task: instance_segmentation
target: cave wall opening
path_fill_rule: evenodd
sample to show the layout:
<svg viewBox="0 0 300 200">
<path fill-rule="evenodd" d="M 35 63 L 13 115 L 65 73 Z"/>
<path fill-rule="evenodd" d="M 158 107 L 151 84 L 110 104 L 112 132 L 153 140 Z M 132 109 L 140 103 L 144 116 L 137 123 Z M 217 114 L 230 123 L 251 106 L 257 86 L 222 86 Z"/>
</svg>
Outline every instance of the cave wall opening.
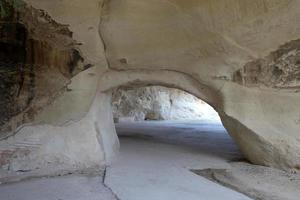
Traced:
<svg viewBox="0 0 300 200">
<path fill-rule="evenodd" d="M 160 86 L 147 86 L 149 87 L 129 88 L 120 88 L 114 91 L 112 95 L 112 108 L 115 122 L 127 120 L 133 121 L 156 120 L 203 120 L 220 121 L 218 114 L 210 105 L 198 98 L 182 90 Z"/>
</svg>

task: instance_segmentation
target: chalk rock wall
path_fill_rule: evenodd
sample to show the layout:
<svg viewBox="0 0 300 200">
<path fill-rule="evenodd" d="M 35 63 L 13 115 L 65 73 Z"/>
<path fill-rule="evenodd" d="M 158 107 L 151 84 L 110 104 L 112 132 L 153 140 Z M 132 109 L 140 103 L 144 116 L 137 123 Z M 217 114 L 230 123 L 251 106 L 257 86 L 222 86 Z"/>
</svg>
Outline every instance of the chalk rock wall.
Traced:
<svg viewBox="0 0 300 200">
<path fill-rule="evenodd" d="M 217 121 L 219 117 L 215 110 L 210 106 L 203 101 L 190 94 L 181 90 L 170 88 L 163 87 L 159 86 L 152 86 L 150 87 L 146 87 L 131 89 L 118 89 L 113 93 L 112 102 L 113 114 L 115 119 L 129 118 L 136 121 L 153 120 L 199 120 L 204 119 L 209 120 L 213 120 Z"/>
<path fill-rule="evenodd" d="M 300 105 L 299 78 L 300 0 L 169 0 L 165 1 L 151 0 L 23 0 L 1 0 L 1 11 L 4 7 L 8 12 L 1 16 L 0 35 L 0 167 L 8 171 L 27 171 L 46 168 L 81 169 L 106 165 L 117 152 L 118 144 L 111 113 L 111 93 L 118 87 L 139 87 L 158 85 L 180 89 L 192 94 L 213 106 L 219 114 L 223 123 L 244 154 L 252 163 L 290 170 L 300 170 L 300 118 L 299 111 Z M 11 6 L 9 2 L 24 2 L 16 8 Z"/>
<path fill-rule="evenodd" d="M 101 55 L 94 57 L 92 52 L 101 52 L 102 48 L 97 29 L 99 22 L 99 8 L 93 0 L 91 7 L 86 8 L 93 17 L 92 18 L 84 13 L 79 18 L 78 5 L 75 1 L 70 2 L 67 13 L 62 1 L 38 1 L 34 2 L 18 0 L 2 0 L 0 4 L 0 133 L 0 177 L 13 176 L 17 173 L 28 172 L 30 177 L 38 174 L 48 174 L 78 170 L 85 170 L 91 168 L 98 170 L 103 167 L 110 155 L 104 155 L 107 147 L 98 143 L 98 130 L 104 131 L 106 128 L 97 124 L 98 120 L 112 125 L 112 120 L 103 117 L 96 106 L 93 112 L 89 111 L 96 93 L 99 72 L 101 69 L 93 66 L 102 62 Z M 88 31 L 83 37 L 75 31 L 78 23 L 76 17 L 84 21 Z M 102 108 L 110 109 L 110 100 L 98 93 L 99 103 Z M 106 138 L 106 144 L 117 149 L 118 141 L 109 142 L 110 137 L 102 133 L 101 137 Z M 61 17 L 62 13 L 75 14 L 72 18 Z M 107 131 L 113 136 L 113 129 Z M 93 44 L 86 48 L 89 44 L 90 39 Z M 107 67 L 103 63 L 103 71 Z M 75 21 L 76 26 L 70 22 Z M 81 6 L 81 11 L 85 8 Z"/>
<path fill-rule="evenodd" d="M 300 30 L 296 24 L 300 19 L 300 2 L 296 0 L 222 0 L 178 0 L 156 1 L 112 0 L 105 3 L 100 28 L 100 34 L 105 44 L 105 51 L 110 69 L 120 72 L 135 73 L 148 73 L 155 71 L 157 77 L 165 71 L 181 73 L 192 79 L 193 85 L 197 85 L 198 91 L 197 96 L 209 103 L 218 111 L 225 126 L 246 157 L 253 163 L 285 169 L 300 170 L 300 134 L 299 111 L 300 105 L 298 57 Z M 139 84 L 143 79 L 138 78 L 129 80 L 127 84 Z M 163 76 L 159 82 L 166 83 L 171 76 Z M 178 86 L 180 82 L 186 82 L 188 78 L 172 83 Z M 184 89 L 189 91 L 191 87 Z"/>
<path fill-rule="evenodd" d="M 73 33 L 68 28 L 68 26 L 56 22 L 45 12 L 31 7 L 21 1 L 15 6 L 12 1 L 4 0 L 0 2 L 2 11 L 0 18 L 0 84 L 0 114 L 0 137 L 6 137 L 8 132 L 15 130 L 18 127 L 25 123 L 32 122 L 39 110 L 51 103 L 56 97 L 66 90 L 71 78 L 79 72 L 91 67 L 84 60 L 79 50 L 79 45 L 72 37 Z"/>
</svg>

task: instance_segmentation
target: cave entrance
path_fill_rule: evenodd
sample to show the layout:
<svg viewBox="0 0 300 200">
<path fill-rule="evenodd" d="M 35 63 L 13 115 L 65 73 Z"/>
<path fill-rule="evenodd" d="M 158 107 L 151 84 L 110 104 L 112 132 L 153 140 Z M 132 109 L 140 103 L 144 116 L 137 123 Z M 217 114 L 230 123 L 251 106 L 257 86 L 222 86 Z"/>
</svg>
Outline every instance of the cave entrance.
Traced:
<svg viewBox="0 0 300 200">
<path fill-rule="evenodd" d="M 181 90 L 156 86 L 147 87 L 131 88 L 120 88 L 114 91 L 112 97 L 112 107 L 116 130 L 120 143 L 120 152 L 118 157 L 107 169 L 106 184 L 116 192 L 120 199 L 179 199 L 197 199 L 212 188 L 215 187 L 205 179 L 193 172 L 198 170 L 211 169 L 225 169 L 230 167 L 229 161 L 242 159 L 242 156 L 234 142 L 227 133 L 216 111 L 206 103 L 192 95 Z"/>
<path fill-rule="evenodd" d="M 145 147 L 147 147 L 147 142 L 154 143 L 175 145 L 181 148 L 188 149 L 200 155 L 207 156 L 212 156 L 212 161 L 216 158 L 220 159 L 226 162 L 233 160 L 238 160 L 243 158 L 237 147 L 223 126 L 218 113 L 210 105 L 191 94 L 179 89 L 157 86 L 145 86 L 147 87 L 130 88 L 122 87 L 115 90 L 112 96 L 112 107 L 114 120 L 116 129 L 121 145 L 121 155 L 125 151 L 130 150 L 138 142 L 143 141 Z"/>
</svg>

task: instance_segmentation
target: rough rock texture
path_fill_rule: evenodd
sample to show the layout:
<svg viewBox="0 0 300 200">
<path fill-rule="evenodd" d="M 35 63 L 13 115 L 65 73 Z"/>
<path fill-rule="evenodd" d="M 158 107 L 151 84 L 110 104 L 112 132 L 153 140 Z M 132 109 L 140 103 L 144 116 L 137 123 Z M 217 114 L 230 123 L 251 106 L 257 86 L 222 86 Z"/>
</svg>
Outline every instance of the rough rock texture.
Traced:
<svg viewBox="0 0 300 200">
<path fill-rule="evenodd" d="M 9 87 L 1 87 L 1 94 L 6 93 L 10 100 L 3 100 L 1 95 L 1 102 L 14 102 L 15 107 L 8 111 L 9 103 L 0 104 L 1 116 L 6 116 L 2 123 L 4 130 L 12 130 L 4 136 L 15 134 L 0 142 L 1 156 L 0 160 L 5 160 L 6 166 L 22 161 L 22 167 L 32 170 L 47 167 L 49 162 L 67 168 L 79 168 L 107 164 L 116 152 L 118 147 L 118 140 L 114 130 L 110 105 L 111 91 L 120 87 L 158 85 L 181 89 L 194 95 L 208 103 L 218 111 L 226 128 L 235 140 L 246 157 L 253 163 L 285 169 L 300 170 L 300 123 L 299 62 L 299 37 L 300 1 L 296 0 L 220 0 L 110 0 L 106 1 L 92 0 L 25 0 L 31 7 L 26 7 L 32 12 L 23 12 L 30 19 L 30 23 L 24 19 L 21 30 L 26 29 L 40 53 L 34 61 L 39 67 L 34 67 L 36 78 L 32 81 L 32 67 L 27 74 L 18 67 L 14 70 L 25 76 L 23 90 L 18 89 L 22 79 L 6 74 L 6 80 L 15 80 Z M 9 122 L 18 113 L 26 108 L 29 100 L 35 117 L 27 128 L 21 128 L 23 123 L 13 123 L 21 126 L 11 126 Z M 69 60 L 78 63 L 79 69 L 89 64 L 94 67 L 80 73 L 71 79 Z M 3 54 L 0 58 L 11 56 L 9 60 L 17 63 L 24 58 L 24 44 L 17 42 L 17 56 Z M 38 32 L 43 30 L 54 35 L 54 40 L 38 37 Z M 12 149 L 20 149 L 25 152 L 16 157 L 8 152 Z M 30 17 L 33 13 L 49 13 L 44 17 Z M 79 52 L 85 64 L 81 65 L 82 59 L 74 59 L 74 52 Z M 71 39 L 68 31 L 55 31 L 67 30 L 60 25 L 64 23 L 73 34 Z M 52 104 L 40 103 L 41 99 L 52 99 Z M 64 48 L 74 40 L 81 44 Z M 60 51 L 63 58 L 55 59 L 56 51 Z M 31 145 L 27 145 L 27 135 L 32 135 Z M 34 81 L 35 96 L 32 100 L 32 86 Z M 19 92 L 25 98 L 15 98 Z M 49 22 L 48 15 L 57 23 Z M 69 41 L 65 44 L 61 37 Z M 70 81 L 68 88 L 64 86 Z M 61 95 L 54 95 L 61 91 Z"/>
<path fill-rule="evenodd" d="M 0 18 L 0 94 L 1 92 L 0 101 L 0 132 L 1 130 L 0 138 L 6 136 L 6 133 L 27 122 L 32 122 L 37 112 L 49 103 L 63 91 L 65 91 L 71 77 L 90 66 L 88 65 L 84 66 L 84 59 L 79 51 L 77 42 L 72 38 L 72 34 L 67 25 L 63 25 L 56 22 L 44 11 L 35 9 L 26 5 L 25 3 L 21 3 L 17 8 L 12 4 L 12 1 L 5 0 L 1 2 L 1 7 L 5 12 Z"/>
<path fill-rule="evenodd" d="M 131 118 L 136 121 L 153 120 L 177 120 L 181 119 L 198 120 L 204 119 L 217 120 L 220 118 L 219 117 L 215 110 L 203 101 L 199 99 L 192 95 L 180 90 L 176 89 L 157 86 L 153 86 L 151 87 L 144 87 L 135 89 L 125 88 L 116 90 L 113 94 L 112 101 L 113 114 L 115 119 L 124 118 Z"/>
<path fill-rule="evenodd" d="M 1 113 L 0 122 L 1 133 L 0 152 L 1 173 L 1 177 L 5 176 L 6 172 L 14 171 L 21 172 L 44 169 L 43 173 L 52 169 L 73 171 L 74 170 L 91 168 L 96 169 L 102 166 L 105 161 L 104 155 L 104 147 L 99 145 L 97 137 L 97 125 L 94 121 L 94 114 L 90 113 L 82 122 L 66 124 L 62 127 L 58 126 L 42 125 L 44 121 L 51 122 L 52 119 L 58 121 L 64 115 L 57 115 L 69 109 L 67 113 L 71 115 L 63 124 L 75 116 L 70 110 L 75 110 L 81 106 L 90 107 L 92 101 L 85 102 L 80 98 L 76 98 L 75 92 L 77 95 L 79 90 L 92 84 L 95 69 L 88 70 L 74 78 L 78 83 L 81 77 L 85 77 L 85 84 L 74 84 L 72 77 L 82 71 L 92 66 L 90 57 L 81 51 L 84 45 L 77 41 L 68 24 L 56 22 L 46 11 L 34 8 L 20 0 L 17 8 L 13 6 L 13 1 L 7 1 L 1 1 L 1 8 L 8 11 L 5 15 L 1 15 L 0 31 L 1 35 L 0 42 L 0 78 L 1 104 L 0 109 Z M 87 98 L 90 90 L 85 90 L 79 94 Z M 93 92 L 91 96 L 95 95 L 95 85 L 88 88 Z M 82 135 L 84 129 L 88 134 Z M 56 106 L 62 103 L 66 106 Z M 102 119 L 100 114 L 96 119 Z M 98 108 L 93 110 L 98 113 Z M 85 115 L 88 110 L 83 111 Z M 108 110 L 110 105 L 108 100 Z M 51 109 L 56 110 L 51 113 Z M 89 156 L 84 155 L 88 152 Z M 101 99 L 102 103 L 106 101 Z"/>
<path fill-rule="evenodd" d="M 233 77 L 233 80 L 243 85 L 250 87 L 258 87 L 262 85 L 266 87 L 270 87 L 284 89 L 300 89 L 300 40 L 296 40 L 288 43 L 282 46 L 277 50 L 271 53 L 270 55 L 263 59 L 259 59 L 248 63 L 240 70 L 235 73 Z"/>
</svg>

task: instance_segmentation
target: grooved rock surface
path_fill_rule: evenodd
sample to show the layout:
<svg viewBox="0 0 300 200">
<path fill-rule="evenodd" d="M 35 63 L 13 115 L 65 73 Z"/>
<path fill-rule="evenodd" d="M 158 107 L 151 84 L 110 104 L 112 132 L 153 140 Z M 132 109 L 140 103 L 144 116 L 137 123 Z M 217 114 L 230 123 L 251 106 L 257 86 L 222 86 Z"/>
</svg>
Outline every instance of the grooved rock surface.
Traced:
<svg viewBox="0 0 300 200">
<path fill-rule="evenodd" d="M 219 116 L 214 109 L 203 101 L 199 99 L 192 95 L 180 90 L 176 89 L 156 86 L 150 87 L 145 87 L 133 89 L 118 89 L 113 93 L 112 102 L 113 113 L 115 119 L 124 118 L 131 118 L 136 121 L 153 120 L 177 120 L 181 119 L 198 120 L 204 119 L 213 120 L 219 120 Z"/>
</svg>

